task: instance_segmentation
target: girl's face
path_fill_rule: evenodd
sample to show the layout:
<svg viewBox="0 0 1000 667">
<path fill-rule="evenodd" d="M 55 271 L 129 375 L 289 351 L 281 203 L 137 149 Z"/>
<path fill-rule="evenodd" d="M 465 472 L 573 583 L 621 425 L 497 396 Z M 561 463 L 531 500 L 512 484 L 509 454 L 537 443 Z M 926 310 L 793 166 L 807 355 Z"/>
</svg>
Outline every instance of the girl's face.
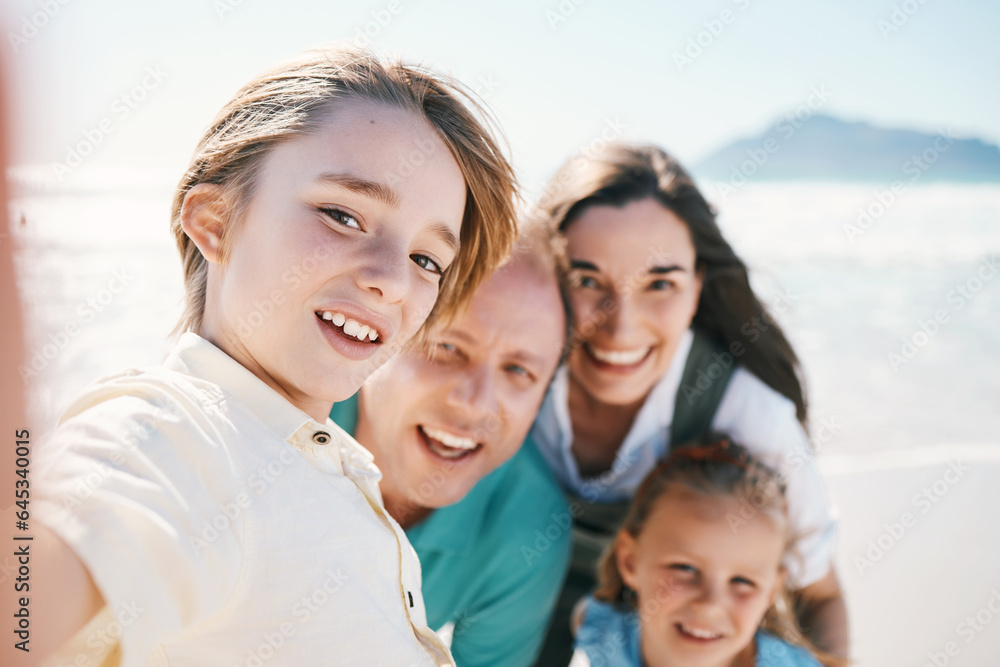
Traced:
<svg viewBox="0 0 1000 667">
<path fill-rule="evenodd" d="M 674 483 L 656 501 L 638 537 L 634 538 L 622 530 L 616 545 L 617 563 L 625 583 L 637 593 L 643 656 L 650 667 L 681 665 L 692 667 L 719 667 L 733 665 L 738 657 L 752 656 L 752 640 L 762 618 L 784 584 L 782 562 L 787 528 L 760 510 L 744 523 L 741 502 L 733 496 L 705 496 Z M 732 517 L 740 517 L 740 522 L 729 523 Z"/>
<path fill-rule="evenodd" d="M 572 272 L 572 301 L 583 342 L 569 357 L 569 368 L 573 379 L 592 397 L 606 404 L 627 405 L 641 401 L 667 370 L 685 331 L 689 328 L 697 308 L 701 287 L 701 275 L 696 269 L 696 254 L 689 230 L 682 220 L 653 199 L 644 199 L 621 207 L 595 206 L 586 209 L 565 231 Z"/>
<path fill-rule="evenodd" d="M 270 150 L 258 175 L 253 195 L 236 231 L 225 263 L 211 263 L 203 334 L 317 421 L 324 421 L 333 402 L 348 399 L 371 373 L 418 330 L 436 302 L 441 276 L 456 256 L 466 197 L 466 183 L 454 158 L 433 127 L 421 116 L 389 106 L 351 99 L 337 106 L 318 131 L 282 142 Z"/>
</svg>

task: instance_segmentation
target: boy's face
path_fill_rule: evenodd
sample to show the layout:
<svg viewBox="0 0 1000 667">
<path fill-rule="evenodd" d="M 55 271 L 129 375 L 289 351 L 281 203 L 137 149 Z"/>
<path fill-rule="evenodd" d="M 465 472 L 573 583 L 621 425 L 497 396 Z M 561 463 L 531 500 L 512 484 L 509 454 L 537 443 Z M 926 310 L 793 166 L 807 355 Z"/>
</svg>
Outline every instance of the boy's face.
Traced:
<svg viewBox="0 0 1000 667">
<path fill-rule="evenodd" d="M 439 508 L 459 501 L 479 480 L 514 455 L 526 437 L 559 360 L 566 322 L 555 276 L 516 261 L 501 269 L 478 289 L 467 312 L 454 323 L 430 334 L 430 353 L 415 348 L 395 357 L 362 387 L 358 439 L 375 454 L 375 462 L 383 472 L 382 489 L 388 505 L 405 505 L 402 509 Z"/>
<path fill-rule="evenodd" d="M 225 264 L 211 263 L 203 334 L 316 420 L 324 421 L 332 403 L 354 394 L 364 379 L 415 334 L 430 312 L 438 295 L 440 274 L 456 256 L 466 197 L 465 180 L 452 154 L 426 119 L 398 108 L 357 100 L 340 102 L 316 131 L 276 145 L 264 159 L 249 206 L 238 224 Z"/>
</svg>

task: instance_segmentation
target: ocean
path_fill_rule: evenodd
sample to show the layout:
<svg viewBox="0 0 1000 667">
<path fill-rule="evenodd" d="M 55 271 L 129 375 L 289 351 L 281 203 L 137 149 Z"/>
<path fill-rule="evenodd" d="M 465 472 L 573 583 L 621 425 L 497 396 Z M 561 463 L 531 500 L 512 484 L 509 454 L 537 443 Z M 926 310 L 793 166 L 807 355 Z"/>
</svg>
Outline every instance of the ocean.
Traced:
<svg viewBox="0 0 1000 667">
<path fill-rule="evenodd" d="M 724 233 L 749 266 L 755 289 L 786 330 L 800 356 L 806 379 L 815 446 L 823 457 L 946 446 L 995 444 L 1000 420 L 1000 263 L 1000 185 L 927 184 L 896 194 L 876 185 L 820 183 L 750 183 L 736 190 L 708 182 L 704 192 L 715 204 Z M 44 192 L 18 197 L 10 204 L 16 235 L 22 244 L 18 264 L 30 331 L 25 375 L 32 380 L 31 403 L 35 421 L 47 430 L 79 389 L 92 380 L 125 367 L 158 363 L 170 346 L 168 335 L 180 315 L 183 298 L 180 265 L 168 228 L 170 191 L 139 188 L 111 191 Z"/>
</svg>

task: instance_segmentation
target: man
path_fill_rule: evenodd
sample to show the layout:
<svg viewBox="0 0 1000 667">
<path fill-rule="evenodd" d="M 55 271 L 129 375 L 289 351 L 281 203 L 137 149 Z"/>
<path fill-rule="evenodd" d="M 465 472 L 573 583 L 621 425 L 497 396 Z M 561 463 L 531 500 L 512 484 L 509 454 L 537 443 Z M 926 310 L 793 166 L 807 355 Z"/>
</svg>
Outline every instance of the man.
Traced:
<svg viewBox="0 0 1000 667">
<path fill-rule="evenodd" d="M 428 333 L 422 343 L 403 351 L 370 378 L 354 398 L 335 405 L 330 416 L 372 452 L 383 476 L 380 486 L 388 512 L 401 524 L 420 558 L 429 625 L 434 629 L 453 624 L 452 651 L 458 667 L 530 665 L 538 651 L 567 566 L 571 535 L 571 518 L 565 499 L 541 458 L 530 443 L 521 449 L 564 349 L 568 321 L 561 283 L 563 260 L 552 236 L 538 226 L 525 229 L 511 260 L 478 289 L 466 313 Z"/>
</svg>

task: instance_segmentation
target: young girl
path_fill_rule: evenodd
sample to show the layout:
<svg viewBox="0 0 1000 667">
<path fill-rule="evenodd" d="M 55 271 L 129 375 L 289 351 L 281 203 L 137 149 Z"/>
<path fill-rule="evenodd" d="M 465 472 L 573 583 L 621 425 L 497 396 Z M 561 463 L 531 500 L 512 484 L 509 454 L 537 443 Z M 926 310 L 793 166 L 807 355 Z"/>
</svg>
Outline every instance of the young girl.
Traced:
<svg viewBox="0 0 1000 667">
<path fill-rule="evenodd" d="M 569 613 L 580 598 L 593 588 L 597 559 L 613 536 L 640 482 L 673 445 L 700 437 L 710 430 L 728 433 L 756 454 L 774 460 L 787 480 L 790 518 L 796 533 L 806 536 L 797 546 L 801 562 L 789 564 L 789 581 L 798 598 L 804 626 L 823 648 L 846 653 L 846 613 L 832 566 L 836 528 L 806 434 L 807 410 L 796 355 L 774 319 L 752 290 L 747 268 L 722 235 L 713 211 L 686 170 L 673 158 L 655 146 L 608 145 L 570 160 L 556 175 L 542 200 L 541 213 L 565 237 L 571 268 L 571 300 L 578 327 L 566 365 L 557 372 L 530 435 L 567 493 L 574 512 L 574 556 L 538 666 L 565 666 L 570 654 Z"/>
<path fill-rule="evenodd" d="M 509 250 L 514 233 L 512 170 L 469 99 L 457 85 L 427 71 L 352 52 L 317 50 L 252 81 L 223 109 L 199 144 L 175 197 L 172 228 L 181 253 L 187 294 L 182 336 L 162 367 L 126 371 L 95 383 L 69 408 L 45 450 L 32 506 L 37 549 L 32 581 L 33 659 L 63 646 L 55 664 L 256 665 L 429 665 L 452 664 L 448 651 L 426 626 L 418 560 L 397 523 L 384 511 L 371 454 L 326 418 L 334 402 L 347 399 L 388 356 L 401 348 L 431 316 L 450 317 Z"/>
<path fill-rule="evenodd" d="M 573 666 L 641 667 L 694 666 L 702 667 L 819 667 L 819 663 L 806 647 L 784 601 L 785 571 L 782 562 L 794 543 L 783 486 L 776 472 L 751 457 L 743 448 L 722 437 L 711 444 L 679 447 L 643 480 L 614 543 L 601 560 L 598 589 L 583 601 Z"/>
</svg>

